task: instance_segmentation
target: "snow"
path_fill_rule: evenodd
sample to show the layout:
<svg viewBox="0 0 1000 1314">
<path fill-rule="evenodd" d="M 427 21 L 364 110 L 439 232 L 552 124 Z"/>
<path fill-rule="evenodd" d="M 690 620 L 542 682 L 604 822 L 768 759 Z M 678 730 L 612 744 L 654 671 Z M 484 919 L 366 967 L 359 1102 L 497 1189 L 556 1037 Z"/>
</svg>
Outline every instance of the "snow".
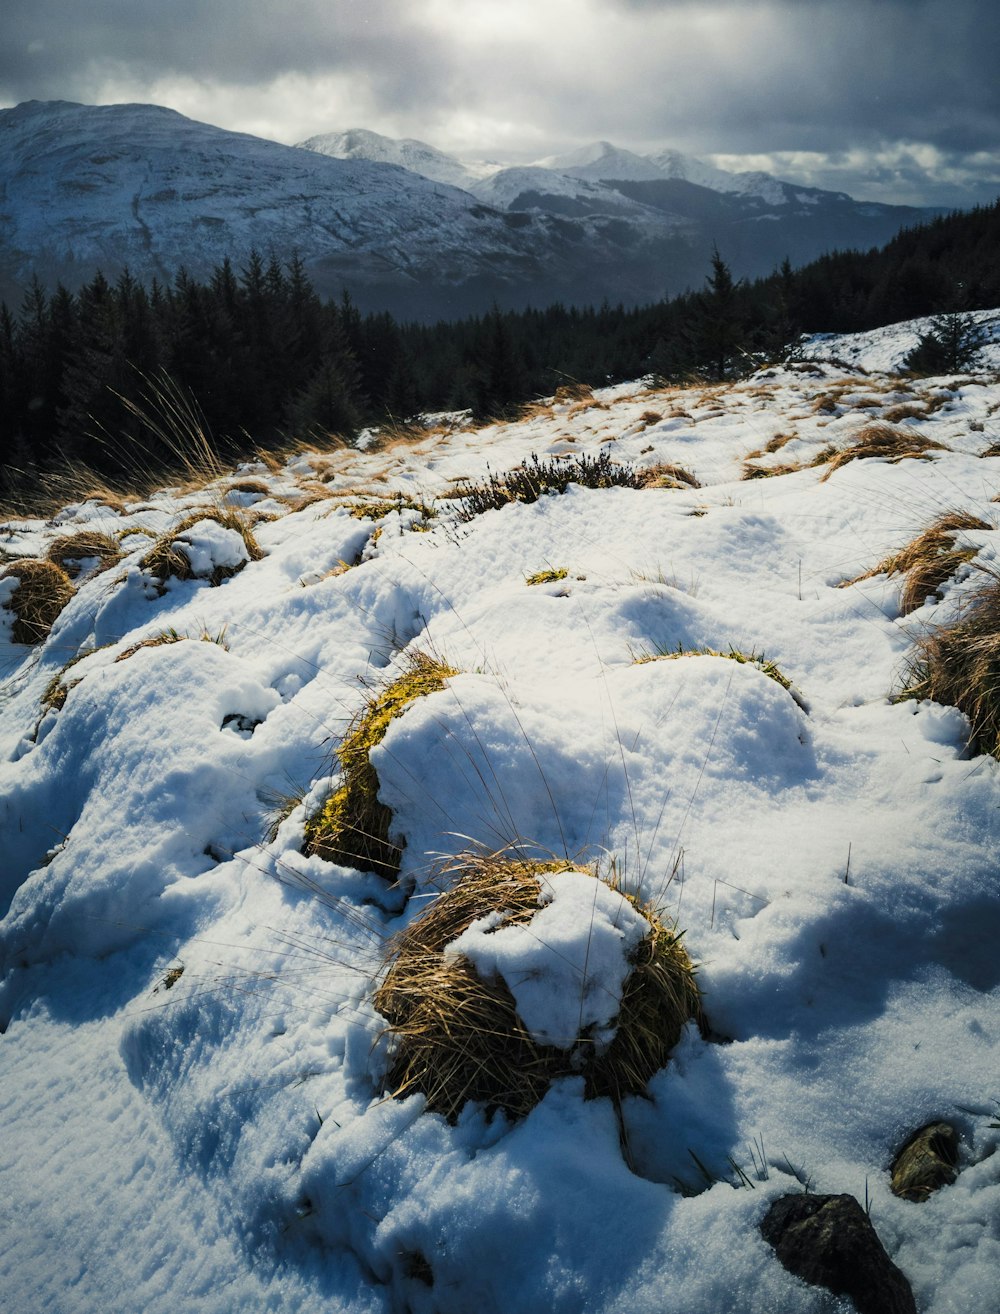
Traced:
<svg viewBox="0 0 1000 1314">
<path fill-rule="evenodd" d="M 539 1042 L 569 1051 L 583 1033 L 592 1037 L 599 1052 L 612 1041 L 624 983 L 630 969 L 629 954 L 651 930 L 649 922 L 619 893 L 585 873 L 561 872 L 541 876 L 540 911 L 525 925 L 504 925 L 501 915 L 491 913 L 477 920 L 445 947 L 445 957 L 462 956 L 470 961 L 484 981 L 501 977 L 513 994 L 519 1015 L 529 1033 Z"/>
<path fill-rule="evenodd" d="M 867 1195 L 875 1228 L 927 1314 L 991 1309 L 1000 1265 L 998 849 L 1000 784 L 996 760 L 969 754 L 964 716 L 949 706 L 896 701 L 915 635 L 952 618 L 998 559 L 996 506 L 1000 344 L 968 375 L 919 381 L 893 373 L 921 329 L 916 322 L 865 335 L 811 340 L 796 360 L 738 384 L 658 389 L 639 382 L 597 391 L 592 404 L 548 402 L 523 420 L 472 431 L 462 415 L 429 417 L 426 435 L 407 443 L 295 456 L 280 470 L 243 468 L 270 488 L 254 531 L 265 556 L 213 587 L 217 566 L 244 562 L 232 532 L 208 521 L 186 532 L 204 577 L 158 585 L 139 565 L 151 541 L 227 490 L 168 491 L 119 513 L 91 502 L 3 530 L 8 554 L 38 554 L 69 527 L 125 533 L 121 564 L 83 579 L 43 646 L 28 650 L 0 637 L 0 1027 L 0 1287 L 11 1310 L 201 1312 L 639 1312 L 821 1314 L 831 1299 L 787 1274 L 756 1230 L 771 1199 L 794 1189 Z M 476 843 L 495 851 L 516 841 L 530 856 L 610 871 L 679 926 L 697 967 L 712 1039 L 690 1027 L 643 1099 L 585 1101 L 581 1077 L 565 1078 L 519 1123 L 468 1105 L 454 1124 L 381 1090 L 390 1045 L 372 1002 L 388 939 L 428 907 L 441 887 L 440 865 Z M 591 876 L 553 871 L 528 926 L 474 925 L 453 948 L 504 977 L 530 1030 L 564 1045 L 584 1026 L 611 1037 L 630 949 L 646 925 L 630 904 Z M 397 717 L 371 756 L 403 850 L 400 886 L 302 854 L 305 822 L 339 780 L 332 752 L 361 704 L 420 651 L 438 654 L 460 673 Z M 579 488 L 460 522 L 448 492 L 528 458 L 600 452 L 621 461 L 683 464 L 703 485 L 681 491 Z M 979 555 L 911 616 L 900 617 L 900 580 L 879 575 L 847 585 L 950 509 L 972 510 L 993 528 L 968 534 Z M 960 1176 L 921 1205 L 891 1195 L 887 1167 L 913 1129 L 943 1117 L 960 1131 Z M 896 421 L 945 445 L 925 461 L 851 461 L 826 480 L 810 460 L 900 405 L 915 413 Z M 433 520 L 393 507 L 376 523 L 349 514 L 363 488 L 435 505 Z M 793 688 L 725 655 L 733 648 L 774 661 Z M 741 480 L 745 460 L 800 468 L 773 478 Z M 57 675 L 68 691 L 62 709 L 43 711 L 40 698 Z M 540 569 L 566 569 L 564 579 L 528 587 Z M 322 474 L 325 499 L 294 508 Z"/>
</svg>

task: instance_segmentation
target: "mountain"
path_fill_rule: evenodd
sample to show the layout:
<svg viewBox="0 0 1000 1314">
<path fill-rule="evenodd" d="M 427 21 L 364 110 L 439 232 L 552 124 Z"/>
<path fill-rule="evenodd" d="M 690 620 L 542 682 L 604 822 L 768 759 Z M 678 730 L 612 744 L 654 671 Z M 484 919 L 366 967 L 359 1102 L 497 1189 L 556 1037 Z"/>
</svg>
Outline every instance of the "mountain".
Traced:
<svg viewBox="0 0 1000 1314">
<path fill-rule="evenodd" d="M 414 139 L 393 139 L 366 129 L 352 129 L 344 132 L 317 135 L 299 143 L 300 147 L 338 159 L 358 159 L 400 166 L 434 181 L 465 188 L 476 179 L 476 175 L 458 160 L 432 146 Z"/>
<path fill-rule="evenodd" d="M 644 181 L 664 176 L 662 170 L 653 162 L 645 157 L 617 147 L 605 140 L 581 148 L 568 154 L 549 157 L 537 162 L 543 167 L 571 176 L 593 181 L 614 180 Z"/>
<path fill-rule="evenodd" d="M 837 246 L 876 246 L 928 213 L 901 207 L 861 205 L 842 195 L 795 187 L 763 175 L 730 175 L 670 154 L 657 161 L 602 143 L 534 168 L 496 169 L 489 176 L 421 142 L 386 138 L 362 130 L 317 137 L 297 148 L 195 122 L 171 110 L 151 105 L 89 106 L 66 102 L 29 102 L 0 114 L 0 297 L 17 302 L 33 276 L 75 288 L 100 268 L 112 279 L 126 266 L 141 280 L 171 280 L 181 268 L 203 278 L 228 255 L 239 267 L 253 247 L 283 262 L 297 252 L 318 291 L 329 296 L 348 290 L 361 307 L 420 319 L 451 318 L 501 307 L 609 301 L 637 304 L 700 285 L 716 244 L 739 277 L 767 273 L 787 255 L 799 263 Z"/>
</svg>

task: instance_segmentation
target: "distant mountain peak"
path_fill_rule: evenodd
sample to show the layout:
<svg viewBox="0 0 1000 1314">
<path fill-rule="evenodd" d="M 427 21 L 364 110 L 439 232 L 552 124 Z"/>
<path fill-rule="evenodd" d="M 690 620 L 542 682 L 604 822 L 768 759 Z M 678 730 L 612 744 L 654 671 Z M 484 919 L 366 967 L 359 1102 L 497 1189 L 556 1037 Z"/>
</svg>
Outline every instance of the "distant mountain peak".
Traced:
<svg viewBox="0 0 1000 1314">
<path fill-rule="evenodd" d="M 420 140 L 410 138 L 394 139 L 365 128 L 352 128 L 342 132 L 315 135 L 297 144 L 302 148 L 338 159 L 350 159 L 397 165 L 431 180 L 465 188 L 476 177 L 459 160 Z"/>
</svg>

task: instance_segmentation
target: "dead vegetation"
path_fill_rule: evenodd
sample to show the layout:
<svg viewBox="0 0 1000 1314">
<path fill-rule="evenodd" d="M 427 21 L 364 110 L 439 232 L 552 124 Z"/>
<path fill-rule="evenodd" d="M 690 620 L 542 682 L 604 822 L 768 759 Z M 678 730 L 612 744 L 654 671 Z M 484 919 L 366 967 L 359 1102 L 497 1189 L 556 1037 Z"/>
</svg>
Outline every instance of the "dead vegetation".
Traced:
<svg viewBox="0 0 1000 1314">
<path fill-rule="evenodd" d="M 844 465 L 852 461 L 862 459 L 882 459 L 894 464 L 905 459 L 929 459 L 928 453 L 935 450 L 947 450 L 943 444 L 923 437 L 909 430 L 895 428 L 889 424 L 878 422 L 861 428 L 851 445 L 838 451 L 830 458 L 828 469 L 821 478 L 823 482 Z"/>
<path fill-rule="evenodd" d="M 67 573 L 58 565 L 50 561 L 25 558 L 10 563 L 0 571 L 0 579 L 15 578 L 19 581 L 4 605 L 12 614 L 11 638 L 14 643 L 29 645 L 41 643 L 48 635 L 57 618 L 74 594 L 73 586 Z"/>
<path fill-rule="evenodd" d="M 967 716 L 970 727 L 968 743 L 973 751 L 1000 757 L 1000 576 L 984 571 L 986 581 L 967 601 L 959 617 L 949 625 L 930 629 L 918 635 L 905 686 L 897 699 L 929 699 L 942 704 L 955 706 Z"/>
<path fill-rule="evenodd" d="M 959 536 L 966 531 L 991 530 L 992 526 L 972 513 L 956 511 L 944 514 L 900 551 L 884 559 L 872 569 L 843 583 L 844 587 L 881 574 L 906 576 L 899 601 L 901 614 L 906 615 L 922 606 L 964 564 L 976 557 L 977 549 L 971 546 L 958 547 Z"/>
<path fill-rule="evenodd" d="M 108 569 L 120 560 L 122 555 L 117 540 L 104 533 L 94 530 L 82 530 L 74 534 L 57 537 L 50 543 L 46 553 L 46 559 L 60 567 L 73 578 L 78 577 L 85 562 L 97 558 L 99 572 Z"/>
<path fill-rule="evenodd" d="M 225 629 L 214 635 L 206 629 L 195 635 L 181 633 L 172 627 L 157 634 L 137 642 L 124 650 L 115 657 L 115 664 L 127 660 L 141 650 L 163 646 L 194 639 L 200 641 L 213 643 L 228 651 L 228 646 L 225 636 Z"/>
<path fill-rule="evenodd" d="M 216 507 L 194 509 L 166 533 L 158 537 L 138 564 L 162 584 L 169 578 L 188 580 L 196 577 L 187 535 L 199 524 L 207 520 L 240 534 L 249 561 L 260 561 L 264 555 L 251 529 L 249 518 L 237 509 Z M 231 565 L 215 565 L 207 577 L 213 586 L 238 573 L 247 562 Z"/>
<path fill-rule="evenodd" d="M 501 1109 L 513 1118 L 523 1117 L 540 1101 L 552 1080 L 567 1075 L 584 1075 L 587 1097 L 610 1096 L 618 1106 L 625 1096 L 643 1094 L 652 1075 L 665 1066 L 688 1021 L 703 1022 L 694 967 L 675 928 L 666 926 L 649 906 L 623 894 L 649 923 L 649 932 L 632 953 L 613 1040 L 602 1051 L 588 1035 L 580 1035 L 570 1051 L 538 1042 L 524 1027 L 507 984 L 501 978 L 483 980 L 465 956 L 445 953 L 448 946 L 477 920 L 492 915 L 505 926 L 528 925 L 540 909 L 545 873 L 580 870 L 568 862 L 541 862 L 501 855 L 464 854 L 441 874 L 452 886 L 389 944 L 384 980 L 374 998 L 375 1007 L 387 1021 L 394 1047 L 385 1085 L 395 1098 L 423 1092 L 427 1109 L 454 1121 L 468 1101 L 480 1101 L 490 1110 Z"/>
<path fill-rule="evenodd" d="M 647 489 L 673 489 L 700 488 L 701 484 L 691 473 L 679 465 L 670 463 L 658 463 L 636 469 L 635 473 L 639 487 Z"/>
</svg>

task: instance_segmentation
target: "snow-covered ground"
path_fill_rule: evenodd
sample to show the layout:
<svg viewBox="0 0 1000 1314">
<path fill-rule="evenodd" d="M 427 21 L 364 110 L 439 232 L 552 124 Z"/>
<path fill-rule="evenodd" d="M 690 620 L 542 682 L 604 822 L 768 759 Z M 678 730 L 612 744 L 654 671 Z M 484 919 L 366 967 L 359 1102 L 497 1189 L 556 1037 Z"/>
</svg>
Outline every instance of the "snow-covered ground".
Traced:
<svg viewBox="0 0 1000 1314">
<path fill-rule="evenodd" d="M 921 608 L 901 618 L 898 579 L 881 575 L 841 588 L 953 508 L 999 526 L 1000 458 L 982 455 L 1000 436 L 997 347 L 974 375 L 916 382 L 885 373 L 915 332 L 901 329 L 813 345 L 833 361 L 768 370 L 734 386 L 655 390 L 638 383 L 539 407 L 527 419 L 474 432 L 447 416 L 421 439 L 240 470 L 269 491 L 179 490 L 118 511 L 91 501 L 0 533 L 8 555 L 41 555 L 54 537 L 85 528 L 126 535 L 120 565 L 85 578 L 40 649 L 3 643 L 0 1056 L 0 1306 L 9 1311 L 283 1311 L 817 1314 L 846 1306 L 785 1272 L 757 1229 L 771 1199 L 792 1190 L 854 1193 L 927 1314 L 994 1310 L 1000 1267 L 1000 904 L 997 899 L 998 763 L 968 753 L 963 715 L 932 703 L 896 702 L 914 635 L 954 616 L 984 565 L 1000 568 L 995 530 L 968 531 L 979 556 Z M 625 1101 L 626 1163 L 612 1106 L 567 1076 L 518 1124 L 469 1105 L 456 1124 L 380 1093 L 388 1046 L 371 1002 L 386 938 L 430 905 L 441 855 L 514 843 L 616 870 L 679 924 L 698 967 L 711 1040 L 692 1025 L 645 1098 Z M 335 783 L 333 751 L 351 717 L 416 651 L 434 653 L 460 672 L 398 717 L 371 758 L 404 848 L 400 886 L 302 854 L 304 825 Z M 449 491 L 528 458 L 599 453 L 623 462 L 685 466 L 701 488 L 580 489 L 459 522 Z M 138 565 L 154 533 L 221 499 L 265 514 L 254 528 L 264 556 L 213 588 L 205 577 L 158 586 Z M 890 1194 L 887 1167 L 910 1131 L 941 1117 L 960 1129 L 959 1178 L 919 1205 Z M 927 460 L 853 461 L 832 472 L 808 462 L 883 416 L 945 445 Z M 204 573 L 246 557 L 232 533 L 210 523 L 188 533 Z M 731 646 L 778 663 L 792 693 L 752 665 L 704 655 L 637 663 L 638 656 Z M 41 697 L 69 662 L 63 708 L 43 711 Z M 797 467 L 774 478 L 741 479 L 747 462 Z M 399 500 L 374 520 L 349 510 L 382 495 Z M 527 577 L 549 569 L 566 576 L 531 586 Z"/>
</svg>

